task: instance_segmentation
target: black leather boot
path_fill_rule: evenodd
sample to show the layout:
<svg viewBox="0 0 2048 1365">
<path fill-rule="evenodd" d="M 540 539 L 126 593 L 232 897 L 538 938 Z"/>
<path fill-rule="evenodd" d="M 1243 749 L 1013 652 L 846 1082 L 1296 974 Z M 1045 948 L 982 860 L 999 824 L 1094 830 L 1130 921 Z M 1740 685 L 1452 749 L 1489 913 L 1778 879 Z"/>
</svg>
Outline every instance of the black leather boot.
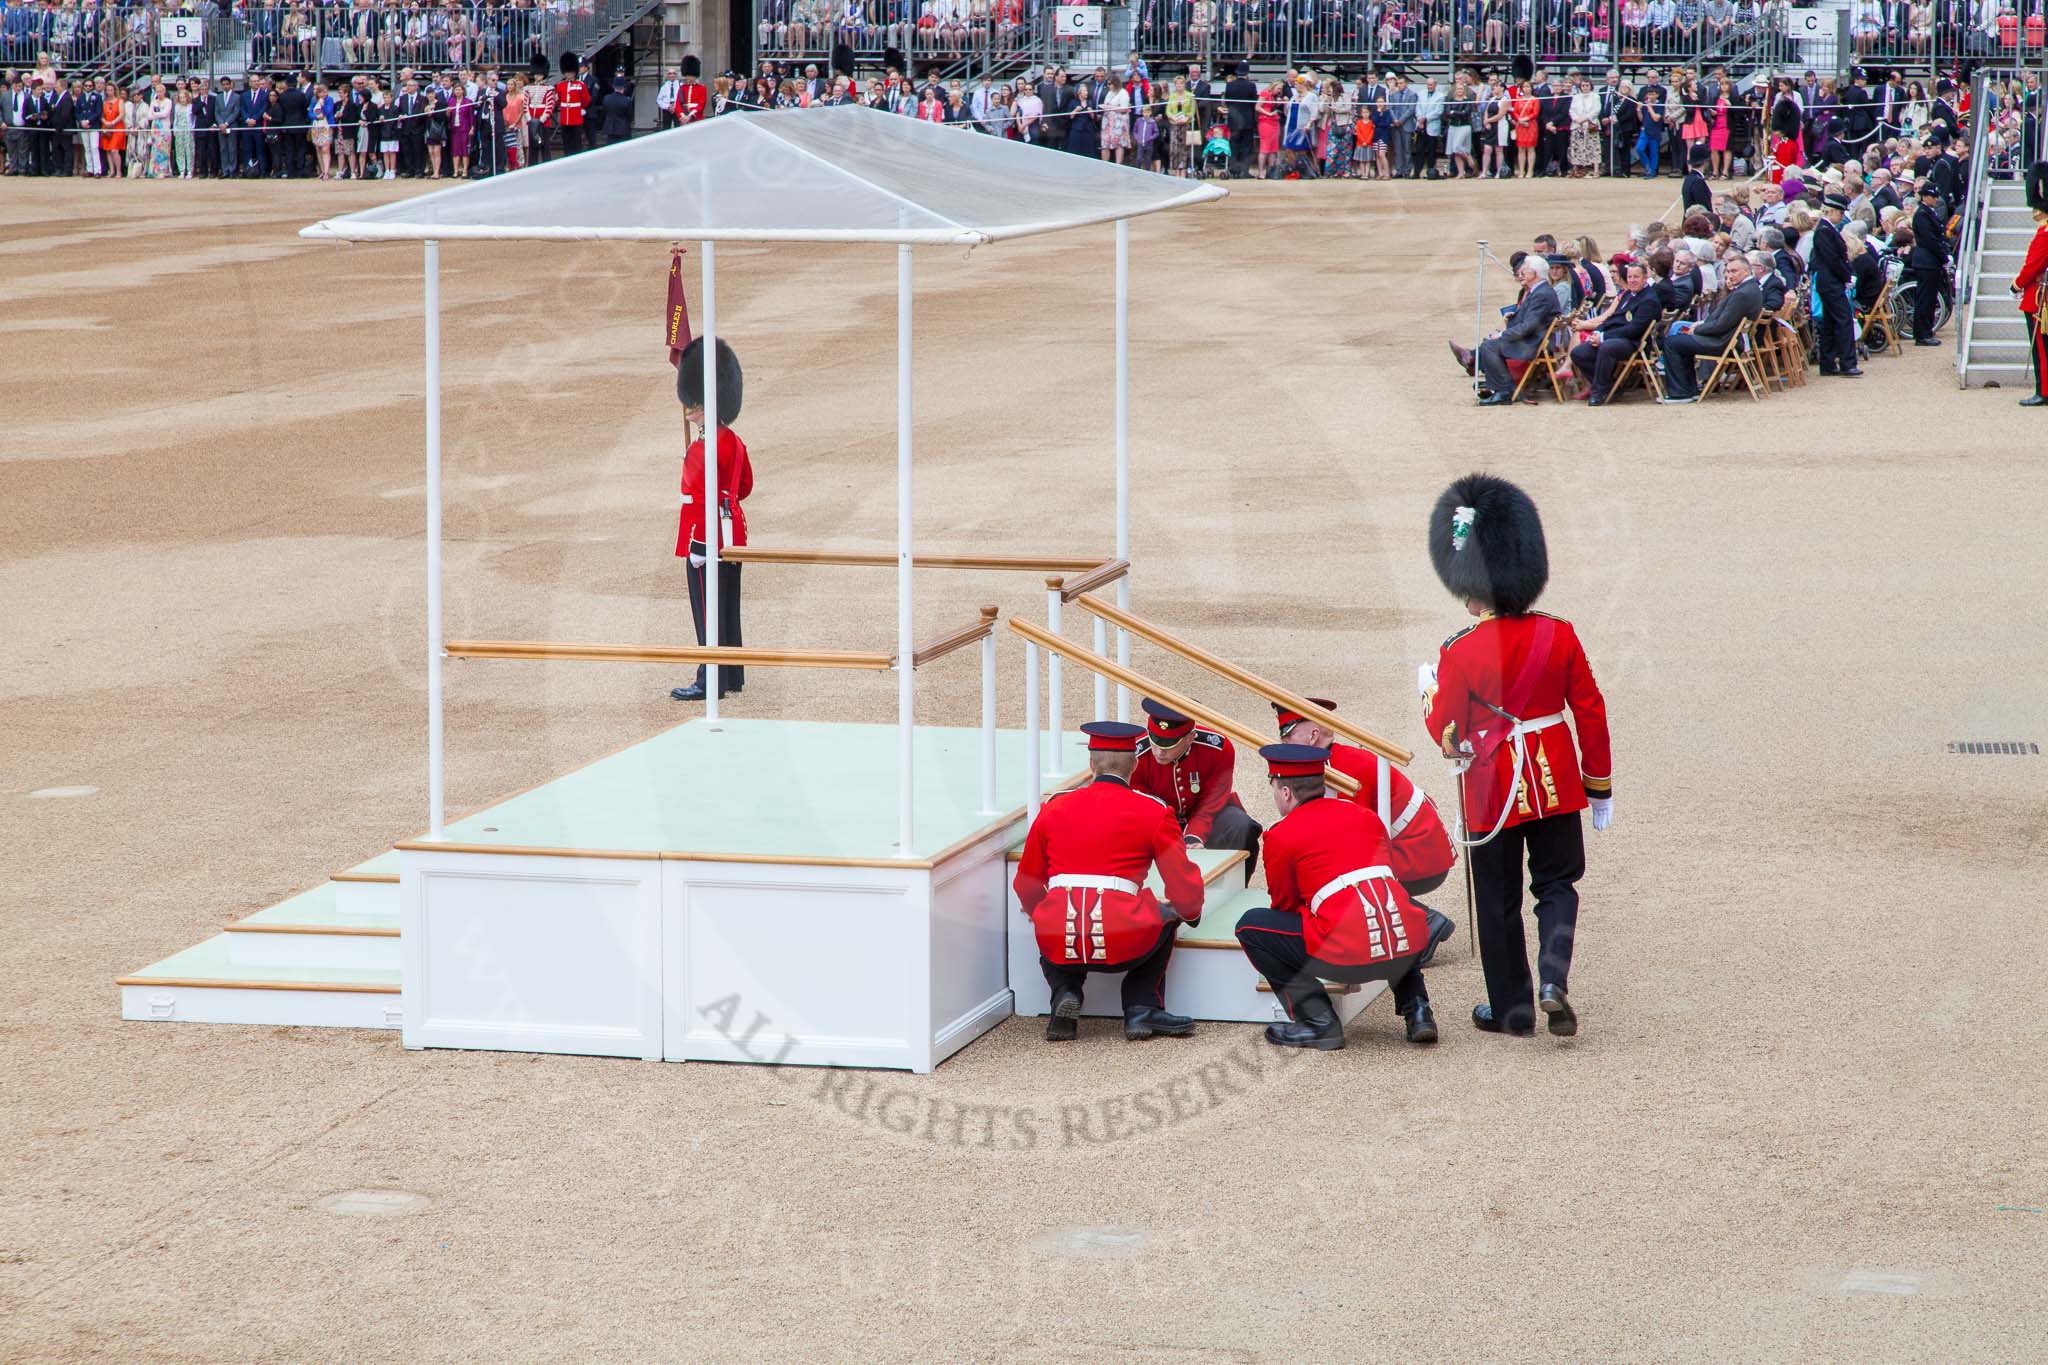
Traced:
<svg viewBox="0 0 2048 1365">
<path fill-rule="evenodd" d="M 1267 1042 L 1277 1046 L 1307 1048 L 1328 1051 L 1341 1050 L 1344 1046 L 1343 1026 L 1327 1003 L 1302 1006 L 1294 1021 L 1274 1023 L 1266 1029 Z"/>
<path fill-rule="evenodd" d="M 1439 1032 L 1429 1000 L 1423 999 L 1412 1002 L 1403 1014 L 1406 1024 L 1406 1038 L 1411 1044 L 1426 1045 L 1436 1043 L 1439 1039 Z"/>
<path fill-rule="evenodd" d="M 1050 1013 L 1046 1027 L 1045 1037 L 1048 1042 L 1069 1041 L 1077 1037 L 1077 1022 L 1082 1010 L 1083 1002 L 1081 992 L 1063 989 L 1053 992 Z"/>
<path fill-rule="evenodd" d="M 1126 1039 L 1135 1041 L 1155 1036 L 1188 1036 L 1194 1031 L 1194 1021 L 1191 1017 L 1177 1015 L 1155 1007 L 1139 1006 L 1126 1009 L 1124 1013 L 1124 1028 Z"/>
</svg>

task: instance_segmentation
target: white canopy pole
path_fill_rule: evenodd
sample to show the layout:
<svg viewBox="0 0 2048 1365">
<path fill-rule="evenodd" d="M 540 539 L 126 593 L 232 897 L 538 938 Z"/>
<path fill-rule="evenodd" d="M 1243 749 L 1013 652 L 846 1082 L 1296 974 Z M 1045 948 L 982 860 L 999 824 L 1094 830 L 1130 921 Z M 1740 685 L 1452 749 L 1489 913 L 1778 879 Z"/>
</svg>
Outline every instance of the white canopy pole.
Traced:
<svg viewBox="0 0 2048 1365">
<path fill-rule="evenodd" d="M 721 430 L 718 418 L 720 408 L 717 388 L 715 274 L 714 242 L 701 242 L 701 287 L 704 325 L 702 355 L 705 414 L 703 428 L 706 447 L 702 483 L 697 494 L 703 516 L 705 553 L 703 587 L 704 641 L 712 649 L 720 644 L 720 620 L 718 587 L 720 514 L 717 491 L 721 485 L 717 474 Z M 706 666 L 706 720 L 715 728 L 719 718 L 719 667 L 715 659 Z"/>
<path fill-rule="evenodd" d="M 429 703 L 428 770 L 430 839 L 445 839 L 444 670 L 443 629 L 441 395 L 439 241 L 424 241 L 425 411 L 428 680 Z"/>
<path fill-rule="evenodd" d="M 1129 244 L 1128 221 L 1120 218 L 1115 225 L 1115 460 L 1116 505 L 1115 557 L 1128 562 L 1130 550 L 1129 531 L 1130 490 L 1129 485 L 1128 368 L 1128 252 Z M 1130 610 L 1130 571 L 1117 580 L 1116 595 L 1119 609 Z M 1130 659 L 1129 634 L 1119 627 L 1116 642 L 1118 663 L 1127 667 Z M 1118 721 L 1130 721 L 1130 699 L 1128 689 L 1118 685 Z"/>
<path fill-rule="evenodd" d="M 912 638 L 912 248 L 906 244 L 898 246 L 897 518 L 898 522 L 897 647 L 899 722 L 899 856 L 910 857 L 914 850 L 913 777 L 914 753 L 914 646 Z"/>
</svg>

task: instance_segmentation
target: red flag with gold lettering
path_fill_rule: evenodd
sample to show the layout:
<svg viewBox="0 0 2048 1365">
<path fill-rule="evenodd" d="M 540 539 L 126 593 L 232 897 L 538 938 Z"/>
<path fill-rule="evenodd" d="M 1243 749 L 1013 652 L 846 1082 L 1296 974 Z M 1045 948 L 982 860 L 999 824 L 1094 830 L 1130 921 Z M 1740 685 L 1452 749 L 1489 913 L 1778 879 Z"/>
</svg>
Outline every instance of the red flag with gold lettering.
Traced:
<svg viewBox="0 0 2048 1365">
<path fill-rule="evenodd" d="M 672 248 L 672 257 L 668 277 L 665 331 L 669 362 L 673 367 L 680 364 L 682 352 L 692 339 L 682 272 L 683 248 Z"/>
</svg>

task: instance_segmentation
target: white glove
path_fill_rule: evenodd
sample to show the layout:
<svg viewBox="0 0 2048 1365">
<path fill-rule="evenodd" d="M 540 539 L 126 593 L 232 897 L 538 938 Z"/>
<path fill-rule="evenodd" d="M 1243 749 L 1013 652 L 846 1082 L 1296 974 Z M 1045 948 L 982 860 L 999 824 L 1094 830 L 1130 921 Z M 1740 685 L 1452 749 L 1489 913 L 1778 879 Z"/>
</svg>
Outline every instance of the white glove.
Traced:
<svg viewBox="0 0 2048 1365">
<path fill-rule="evenodd" d="M 1613 800 L 1610 796 L 1606 798 L 1589 798 L 1593 829 L 1597 832 L 1608 829 L 1612 819 Z"/>
<path fill-rule="evenodd" d="M 1426 698 L 1437 686 L 1437 678 L 1435 665 L 1425 663 L 1418 666 L 1417 672 L 1418 694 Z"/>
</svg>

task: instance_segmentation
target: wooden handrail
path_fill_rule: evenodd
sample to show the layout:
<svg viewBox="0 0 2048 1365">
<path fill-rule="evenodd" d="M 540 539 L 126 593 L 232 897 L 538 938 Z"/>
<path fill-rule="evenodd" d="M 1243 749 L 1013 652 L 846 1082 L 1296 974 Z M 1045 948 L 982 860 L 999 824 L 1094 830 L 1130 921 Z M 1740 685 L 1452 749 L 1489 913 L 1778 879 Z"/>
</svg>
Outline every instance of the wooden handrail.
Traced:
<svg viewBox="0 0 2048 1365">
<path fill-rule="evenodd" d="M 915 553 L 911 562 L 915 568 L 1053 573 L 1091 571 L 1104 563 L 1103 557 L 972 555 L 942 555 Z M 804 564 L 868 567 L 895 567 L 898 557 L 892 552 L 862 552 L 809 548 L 748 546 L 723 549 L 719 558 L 739 563 Z"/>
<path fill-rule="evenodd" d="M 1272 702 L 1285 706 L 1336 734 L 1404 766 L 1412 761 L 1414 753 L 1229 662 L 1093 595 L 1083 594 L 1077 599 L 1082 608 L 1110 623 L 1206 669 Z"/>
<path fill-rule="evenodd" d="M 992 604 L 980 607 L 980 618 L 978 622 L 936 639 L 913 651 L 912 668 L 922 668 L 929 662 L 986 638 L 992 634 L 1000 609 Z"/>
<path fill-rule="evenodd" d="M 1272 740 L 1124 666 L 1070 642 L 1018 617 L 1008 620 L 1009 628 L 1029 641 L 1143 695 L 1158 700 L 1254 751 Z M 1345 773 L 1325 767 L 1326 783 L 1347 797 L 1357 792 L 1359 784 Z"/>
<path fill-rule="evenodd" d="M 854 669 L 885 671 L 894 667 L 894 655 L 882 652 L 831 650 L 801 650 L 722 646 L 650 646 L 486 640 L 446 642 L 443 653 L 452 658 L 498 660 L 570 660 L 669 664 L 716 663 L 723 665 L 768 667 L 779 666 Z"/>
<path fill-rule="evenodd" d="M 1119 559 L 1106 562 L 1096 567 L 1090 572 L 1060 588 L 1063 602 L 1070 602 L 1082 595 L 1126 577 L 1131 569 L 1128 561 Z"/>
</svg>

